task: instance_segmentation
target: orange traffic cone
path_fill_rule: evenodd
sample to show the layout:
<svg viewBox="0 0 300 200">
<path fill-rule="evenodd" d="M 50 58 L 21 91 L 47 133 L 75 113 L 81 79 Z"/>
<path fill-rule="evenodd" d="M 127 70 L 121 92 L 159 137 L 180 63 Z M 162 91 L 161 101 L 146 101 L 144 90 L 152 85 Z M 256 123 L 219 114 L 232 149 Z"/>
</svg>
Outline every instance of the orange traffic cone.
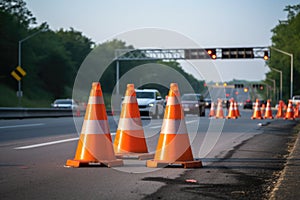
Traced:
<svg viewBox="0 0 300 200">
<path fill-rule="evenodd" d="M 217 106 L 217 110 L 215 118 L 220 119 L 218 118 L 223 119 L 224 117 L 224 113 L 223 109 L 222 100 L 220 99 L 219 98 Z"/>
<path fill-rule="evenodd" d="M 194 160 L 192 152 L 190 145 L 189 137 L 187 133 L 187 129 L 181 104 L 180 103 L 180 93 L 178 87 L 176 83 L 171 83 L 168 98 L 168 100 L 165 111 L 164 118 L 158 143 L 157 146 L 155 156 L 153 160 L 147 160 L 147 167 L 159 167 L 166 166 L 174 164 L 179 164 L 186 168 L 202 167 L 202 162 Z"/>
<path fill-rule="evenodd" d="M 271 107 L 270 100 L 267 100 L 267 105 L 265 111 L 264 118 L 267 119 L 273 119 L 272 111 Z"/>
<path fill-rule="evenodd" d="M 228 114 L 226 118 L 229 119 L 237 119 L 236 110 L 235 112 L 234 105 L 234 99 L 231 99 L 230 101 L 230 105 Z"/>
<path fill-rule="evenodd" d="M 284 118 L 285 120 L 288 119 L 294 120 L 295 119 L 294 116 L 294 110 L 293 105 L 291 101 L 289 101 L 287 110 Z"/>
<path fill-rule="evenodd" d="M 79 106 L 76 110 L 76 117 L 80 117 L 81 116 L 81 112 Z"/>
<path fill-rule="evenodd" d="M 251 118 L 252 119 L 263 119 L 262 116 L 262 114 L 260 108 L 259 101 L 257 98 L 256 101 L 253 114 Z"/>
<path fill-rule="evenodd" d="M 241 117 L 239 110 L 239 107 L 237 102 L 235 101 L 234 103 L 234 107 L 236 114 L 237 117 Z"/>
<path fill-rule="evenodd" d="M 134 84 L 128 84 L 124 99 L 122 105 L 122 110 L 120 116 L 118 127 L 115 138 L 114 143 L 114 149 L 116 153 L 117 157 L 133 157 L 137 156 L 137 158 L 143 159 L 147 158 L 147 154 L 135 154 L 138 153 L 148 153 L 147 147 L 141 120 L 140 115 L 139 109 L 136 97 L 136 93 L 134 88 Z M 149 158 L 153 158 L 154 155 L 148 154 Z"/>
<path fill-rule="evenodd" d="M 283 109 L 284 109 L 284 102 L 281 100 L 280 99 L 278 106 L 278 110 L 276 116 L 276 118 L 284 118 L 285 116 Z"/>
<path fill-rule="evenodd" d="M 66 166 L 77 167 L 84 165 L 95 164 L 104 165 L 110 167 L 123 165 L 123 161 L 116 159 L 113 147 L 112 142 L 108 121 L 101 88 L 100 83 L 94 82 L 92 86 L 84 120 L 81 133 L 76 152 L 74 160 L 67 160 Z"/>
<path fill-rule="evenodd" d="M 266 108 L 265 104 L 262 104 L 261 107 L 261 115 L 264 116 L 265 114 L 265 108 Z"/>
<path fill-rule="evenodd" d="M 211 102 L 211 106 L 210 110 L 209 117 L 215 117 L 216 116 L 215 109 L 214 102 Z"/>
<path fill-rule="evenodd" d="M 288 106 L 283 102 L 283 110 L 286 111 L 287 111 Z"/>
<path fill-rule="evenodd" d="M 299 101 L 296 105 L 294 114 L 294 118 L 300 118 L 300 105 Z"/>
</svg>

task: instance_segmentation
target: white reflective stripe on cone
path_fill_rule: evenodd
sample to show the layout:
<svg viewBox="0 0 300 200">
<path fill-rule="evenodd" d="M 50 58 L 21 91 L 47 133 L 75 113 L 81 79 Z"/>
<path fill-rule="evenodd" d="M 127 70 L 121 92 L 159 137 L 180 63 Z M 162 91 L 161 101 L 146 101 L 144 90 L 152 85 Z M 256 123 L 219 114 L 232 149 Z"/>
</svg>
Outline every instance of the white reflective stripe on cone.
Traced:
<svg viewBox="0 0 300 200">
<path fill-rule="evenodd" d="M 164 119 L 163 122 L 161 130 L 162 135 L 163 134 L 187 134 L 186 122 L 181 119 L 177 120 L 171 119 Z"/>
<path fill-rule="evenodd" d="M 179 97 L 173 96 L 169 97 L 168 97 L 167 101 L 167 105 L 176 105 L 180 104 L 180 101 Z"/>
<path fill-rule="evenodd" d="M 119 119 L 118 130 L 143 130 L 143 129 L 142 125 L 141 120 L 140 118 L 121 118 Z"/>
<path fill-rule="evenodd" d="M 137 103 L 136 97 L 134 96 L 125 96 L 123 102 L 122 100 L 123 105 L 125 103 Z"/>
<path fill-rule="evenodd" d="M 88 104 L 104 104 L 104 101 L 102 96 L 90 96 L 89 99 Z"/>
<path fill-rule="evenodd" d="M 82 129 L 82 133 L 80 134 L 109 134 L 110 132 L 110 131 L 107 120 L 84 120 L 83 126 Z"/>
</svg>

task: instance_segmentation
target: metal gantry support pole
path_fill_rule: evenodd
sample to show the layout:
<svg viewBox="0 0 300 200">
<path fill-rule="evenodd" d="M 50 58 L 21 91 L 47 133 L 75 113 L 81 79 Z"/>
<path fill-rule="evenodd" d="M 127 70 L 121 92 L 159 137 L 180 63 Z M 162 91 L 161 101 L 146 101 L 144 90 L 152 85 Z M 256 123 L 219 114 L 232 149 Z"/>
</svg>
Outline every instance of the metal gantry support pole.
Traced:
<svg viewBox="0 0 300 200">
<path fill-rule="evenodd" d="M 21 100 L 22 96 L 21 91 L 21 80 L 19 80 L 18 83 L 18 90 L 17 94 L 18 98 L 18 107 L 21 107 Z M 21 66 L 21 45 L 24 40 L 22 40 L 18 42 L 18 66 L 22 67 Z"/>
<path fill-rule="evenodd" d="M 276 99 L 276 80 L 267 78 L 267 80 L 269 80 L 273 82 L 273 97 L 275 101 Z"/>
<path fill-rule="evenodd" d="M 294 97 L 293 96 L 293 54 L 289 53 L 284 51 L 271 46 L 270 48 L 271 48 L 278 52 L 282 53 L 291 57 L 291 62 L 290 60 L 291 64 L 291 68 L 290 83 L 290 98 Z"/>
<path fill-rule="evenodd" d="M 280 100 L 282 100 L 282 77 L 283 79 L 282 75 L 282 71 L 274 68 L 270 68 L 273 70 L 280 73 Z"/>
<path fill-rule="evenodd" d="M 116 59 L 116 95 L 119 95 L 119 76 L 120 78 L 119 73 L 119 61 L 120 60 Z"/>
<path fill-rule="evenodd" d="M 291 80 L 290 93 L 290 97 L 292 100 L 293 96 L 293 54 L 290 54 L 291 58 L 291 79 L 290 77 Z"/>
</svg>

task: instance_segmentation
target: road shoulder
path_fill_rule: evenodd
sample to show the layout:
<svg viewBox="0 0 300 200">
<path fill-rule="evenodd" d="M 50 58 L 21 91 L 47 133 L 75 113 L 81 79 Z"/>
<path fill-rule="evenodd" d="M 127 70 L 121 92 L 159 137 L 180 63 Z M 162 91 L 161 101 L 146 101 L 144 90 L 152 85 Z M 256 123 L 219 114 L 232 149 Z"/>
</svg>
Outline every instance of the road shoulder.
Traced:
<svg viewBox="0 0 300 200">
<path fill-rule="evenodd" d="M 255 136 L 237 146 L 232 150 L 228 152 L 226 156 L 222 158 L 209 158 L 203 159 L 205 165 L 204 168 L 191 170 L 187 171 L 184 175 L 174 180 L 163 180 L 167 185 L 159 189 L 156 193 L 147 196 L 143 199 L 233 199 L 269 199 L 270 194 L 282 172 L 286 163 L 290 148 L 294 144 L 297 134 L 294 128 L 298 121 L 291 121 L 275 120 L 267 126 L 263 127 L 263 133 Z M 191 183 L 185 180 L 195 180 Z"/>
<path fill-rule="evenodd" d="M 299 199 L 300 195 L 299 185 L 300 183 L 300 175 L 299 171 L 300 161 L 300 133 L 299 131 L 300 127 L 298 124 L 297 128 L 298 132 L 298 136 L 289 156 L 288 156 L 286 164 L 277 182 L 277 183 L 274 188 L 270 198 L 271 200 L 288 199 Z"/>
</svg>

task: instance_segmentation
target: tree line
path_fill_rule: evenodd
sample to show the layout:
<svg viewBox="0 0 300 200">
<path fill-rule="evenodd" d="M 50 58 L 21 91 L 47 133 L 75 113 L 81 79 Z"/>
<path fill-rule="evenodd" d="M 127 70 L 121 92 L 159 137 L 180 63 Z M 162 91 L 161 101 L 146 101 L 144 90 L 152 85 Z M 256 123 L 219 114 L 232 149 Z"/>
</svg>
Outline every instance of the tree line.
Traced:
<svg viewBox="0 0 300 200">
<path fill-rule="evenodd" d="M 18 87 L 18 83 L 10 74 L 18 65 L 18 55 L 19 42 L 22 41 L 21 46 L 21 67 L 27 72 L 26 76 L 22 78 L 22 90 L 24 95 L 22 99 L 27 100 L 23 102 L 23 106 L 49 106 L 52 101 L 57 98 L 70 98 L 72 95 L 72 89 L 77 72 L 87 55 L 94 49 L 104 52 L 111 57 L 115 54 L 115 49 L 133 49 L 134 47 L 122 41 L 116 40 L 108 41 L 101 44 L 97 44 L 81 32 L 71 28 L 67 30 L 62 29 L 54 31 L 50 29 L 46 22 L 38 25 L 36 19 L 28 8 L 23 0 L 2 0 L 0 7 L 0 46 L 1 50 L 0 59 L 0 88 L 4 93 L 1 94 L 0 106 L 17 106 L 17 97 L 15 93 Z M 102 88 L 104 93 L 112 93 L 115 83 L 115 64 L 113 61 L 100 81 L 106 82 L 106 87 Z M 183 71 L 178 63 L 174 62 L 163 62 L 181 73 L 190 81 L 196 92 L 201 92 L 203 89 L 203 83 Z M 137 63 L 137 61 L 122 62 L 122 67 L 120 71 L 120 76 L 139 64 L 147 63 L 147 61 Z M 162 94 L 166 94 L 166 89 L 159 85 L 150 86 L 163 90 Z M 33 34 L 37 34 L 25 40 L 23 39 Z"/>
<path fill-rule="evenodd" d="M 297 5 L 290 5 L 285 7 L 284 11 L 288 12 L 287 13 L 287 20 L 278 22 L 280 23 L 271 30 L 273 34 L 271 40 L 272 38 L 272 46 L 278 49 L 288 53 L 293 54 L 293 62 L 294 67 L 293 72 L 293 95 L 300 95 L 300 32 L 300 4 Z M 267 73 L 267 79 L 272 79 L 276 81 L 276 87 L 278 92 L 280 87 L 280 74 L 272 69 L 276 69 L 282 71 L 283 76 L 283 99 L 285 100 L 290 99 L 290 87 L 291 61 L 291 57 L 275 50 L 271 48 L 271 57 L 267 63 L 271 70 L 271 71 Z M 273 85 L 271 81 L 271 83 L 266 79 L 266 84 Z"/>
</svg>

